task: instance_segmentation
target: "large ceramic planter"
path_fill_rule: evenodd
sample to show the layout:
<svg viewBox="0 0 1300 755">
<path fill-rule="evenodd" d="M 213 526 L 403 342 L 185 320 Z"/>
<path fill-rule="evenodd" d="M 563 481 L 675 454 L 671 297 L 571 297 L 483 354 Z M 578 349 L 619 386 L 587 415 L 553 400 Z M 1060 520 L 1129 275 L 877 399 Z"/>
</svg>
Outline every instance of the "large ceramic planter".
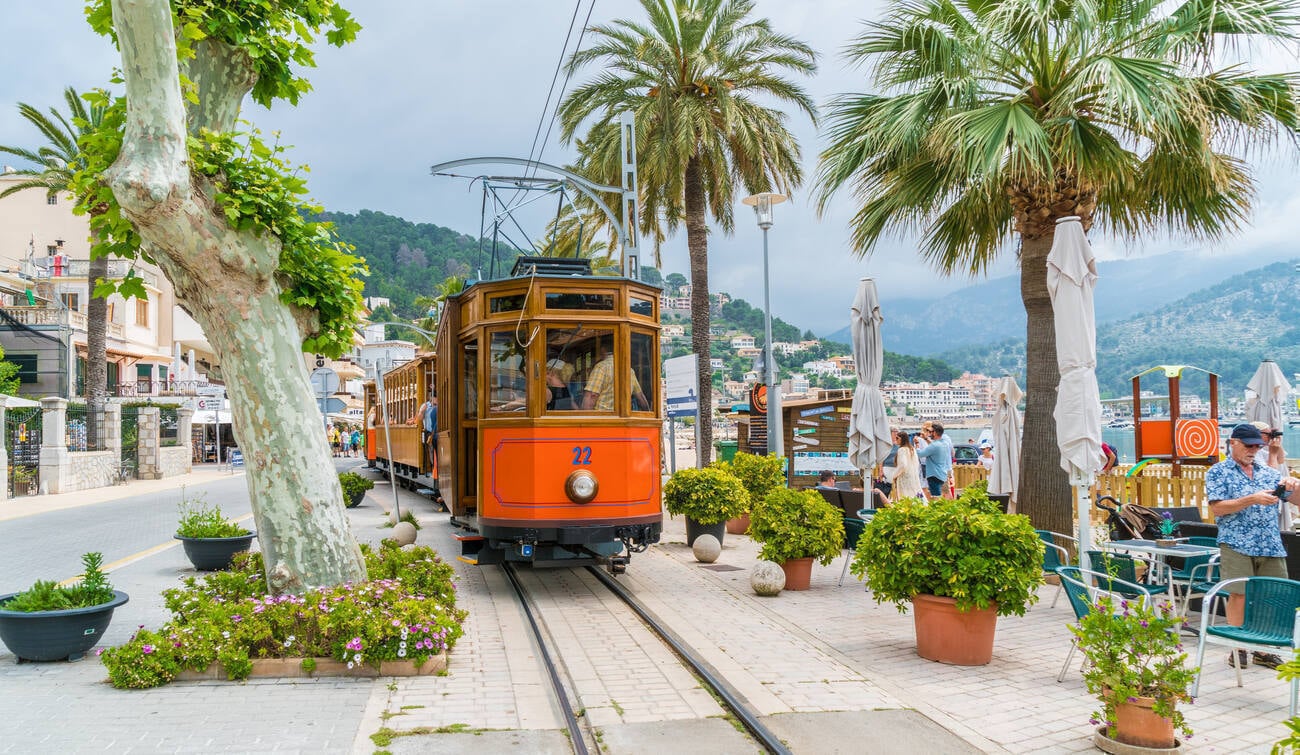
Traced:
<svg viewBox="0 0 1300 755">
<path fill-rule="evenodd" d="M 739 517 L 726 521 L 725 530 L 727 534 L 744 534 L 748 531 L 750 523 L 750 515 L 747 513 Z"/>
<path fill-rule="evenodd" d="M 1173 748 L 1176 744 L 1173 723 L 1171 719 L 1157 715 L 1153 710 L 1156 700 L 1147 696 L 1115 702 L 1116 722 L 1109 736 L 1123 743 L 1149 748 Z"/>
<path fill-rule="evenodd" d="M 352 495 L 347 502 L 347 508 L 351 508 L 359 506 L 362 502 L 366 494 L 366 490 L 363 489 Z"/>
<path fill-rule="evenodd" d="M 128 594 L 114 590 L 114 598 L 107 603 L 92 607 L 40 612 L 21 612 L 4 610 L 3 605 L 20 593 L 13 593 L 0 596 L 0 639 L 18 659 L 34 661 L 77 660 L 98 643 L 111 620 L 114 609 L 128 602 Z"/>
<path fill-rule="evenodd" d="M 252 541 L 256 536 L 256 532 L 250 532 L 246 535 L 227 538 L 195 538 L 176 535 L 175 539 L 182 541 L 186 555 L 196 569 L 202 571 L 213 571 L 230 569 L 235 554 L 249 550 Z"/>
<path fill-rule="evenodd" d="M 792 591 L 808 590 L 810 585 L 812 566 L 815 559 L 810 557 L 787 560 L 780 565 L 786 577 L 785 590 Z"/>
<path fill-rule="evenodd" d="M 954 599 L 921 594 L 913 597 L 913 612 L 918 654 L 923 658 L 949 664 L 967 666 L 986 665 L 991 661 L 997 615 L 995 604 L 986 609 L 958 610 Z"/>
<path fill-rule="evenodd" d="M 692 546 L 696 538 L 704 534 L 712 535 L 717 539 L 720 545 L 722 544 L 726 530 L 726 522 L 719 522 L 712 524 L 702 524 L 687 516 L 686 519 L 686 537 L 688 546 Z"/>
</svg>

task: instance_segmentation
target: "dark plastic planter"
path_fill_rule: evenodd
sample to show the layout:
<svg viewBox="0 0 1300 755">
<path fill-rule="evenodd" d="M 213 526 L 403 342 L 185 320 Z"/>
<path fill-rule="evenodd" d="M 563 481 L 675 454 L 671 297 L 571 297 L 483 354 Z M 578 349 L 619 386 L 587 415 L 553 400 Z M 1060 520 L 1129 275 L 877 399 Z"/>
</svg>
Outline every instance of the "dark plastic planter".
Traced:
<svg viewBox="0 0 1300 755">
<path fill-rule="evenodd" d="M 194 538 L 175 535 L 175 539 L 182 541 L 186 555 L 197 570 L 204 571 L 213 571 L 230 569 L 235 554 L 249 550 L 252 540 L 257 536 L 254 531 L 246 535 L 227 538 Z"/>
<path fill-rule="evenodd" d="M 696 538 L 704 534 L 712 535 L 716 538 L 721 546 L 726 530 L 726 521 L 708 524 L 702 524 L 694 520 L 688 516 L 686 519 L 686 537 L 688 546 L 692 546 Z"/>
<path fill-rule="evenodd" d="M 356 507 L 360 505 L 365 497 L 367 491 L 363 489 L 351 496 L 347 503 L 347 507 L 350 508 Z"/>
<path fill-rule="evenodd" d="M 4 610 L 3 605 L 21 593 L 13 593 L 0 596 L 0 639 L 19 659 L 33 661 L 79 660 L 98 643 L 111 620 L 114 609 L 128 602 L 128 594 L 114 590 L 114 598 L 109 602 L 93 607 L 39 612 L 23 612 Z"/>
</svg>

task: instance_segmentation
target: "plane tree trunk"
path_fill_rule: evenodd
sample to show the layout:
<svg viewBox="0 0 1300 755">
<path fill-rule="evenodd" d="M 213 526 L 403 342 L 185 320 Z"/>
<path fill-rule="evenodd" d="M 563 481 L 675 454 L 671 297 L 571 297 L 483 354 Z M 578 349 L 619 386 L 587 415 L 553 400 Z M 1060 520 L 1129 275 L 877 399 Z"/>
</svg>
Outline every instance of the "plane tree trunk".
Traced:
<svg viewBox="0 0 1300 755">
<path fill-rule="evenodd" d="M 91 257 L 88 267 L 89 297 L 87 303 L 87 347 L 85 381 L 85 394 L 87 402 L 87 439 L 92 449 L 103 449 L 105 441 L 99 437 L 98 419 L 102 417 L 102 411 L 108 395 L 107 388 L 106 341 L 107 321 L 107 302 L 105 298 L 93 295 L 97 280 L 108 277 L 108 261 L 106 257 Z"/>
<path fill-rule="evenodd" d="M 364 564 L 346 520 L 341 492 L 302 359 L 302 314 L 281 301 L 282 290 L 276 276 L 281 245 L 273 235 L 230 229 L 216 201 L 214 186 L 189 170 L 186 142 L 187 117 L 180 90 L 170 4 L 165 0 L 113 0 L 112 7 L 126 79 L 128 119 L 122 151 L 106 177 L 118 200 L 176 290 L 178 302 L 200 323 L 220 360 L 231 401 L 235 436 L 244 452 L 251 501 L 270 588 L 277 593 L 299 593 L 307 589 L 365 579 Z M 190 129 L 229 130 L 254 80 L 245 52 L 206 40 L 186 68 L 202 96 L 188 116 Z"/>
</svg>

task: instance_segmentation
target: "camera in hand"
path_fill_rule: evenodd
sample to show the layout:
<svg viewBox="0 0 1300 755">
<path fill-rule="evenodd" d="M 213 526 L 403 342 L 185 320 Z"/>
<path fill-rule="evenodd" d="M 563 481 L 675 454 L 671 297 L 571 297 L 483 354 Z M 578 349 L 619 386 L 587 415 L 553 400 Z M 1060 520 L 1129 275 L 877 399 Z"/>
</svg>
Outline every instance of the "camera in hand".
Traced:
<svg viewBox="0 0 1300 755">
<path fill-rule="evenodd" d="M 1287 501 L 1291 495 L 1291 491 L 1281 484 L 1280 484 L 1272 491 L 1272 495 L 1283 501 Z"/>
</svg>

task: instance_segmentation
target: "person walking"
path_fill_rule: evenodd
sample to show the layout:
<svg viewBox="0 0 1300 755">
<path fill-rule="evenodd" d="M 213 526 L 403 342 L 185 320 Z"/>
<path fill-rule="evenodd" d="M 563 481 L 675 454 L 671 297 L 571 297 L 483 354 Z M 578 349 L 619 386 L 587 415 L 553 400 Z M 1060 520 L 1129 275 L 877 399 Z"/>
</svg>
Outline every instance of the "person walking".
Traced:
<svg viewBox="0 0 1300 755">
<path fill-rule="evenodd" d="M 898 429 L 895 433 L 895 441 L 898 448 L 893 469 L 893 477 L 889 480 L 892 486 L 891 500 L 896 501 L 906 498 L 925 498 L 920 476 L 920 467 L 917 454 L 913 448 L 910 436 L 904 431 Z"/>
<path fill-rule="evenodd" d="M 928 429 L 922 429 L 928 443 L 916 456 L 925 466 L 926 483 L 931 497 L 941 497 L 952 468 L 952 458 L 953 452 L 951 444 L 944 435 L 944 428 L 940 422 L 932 422 Z"/>
</svg>

